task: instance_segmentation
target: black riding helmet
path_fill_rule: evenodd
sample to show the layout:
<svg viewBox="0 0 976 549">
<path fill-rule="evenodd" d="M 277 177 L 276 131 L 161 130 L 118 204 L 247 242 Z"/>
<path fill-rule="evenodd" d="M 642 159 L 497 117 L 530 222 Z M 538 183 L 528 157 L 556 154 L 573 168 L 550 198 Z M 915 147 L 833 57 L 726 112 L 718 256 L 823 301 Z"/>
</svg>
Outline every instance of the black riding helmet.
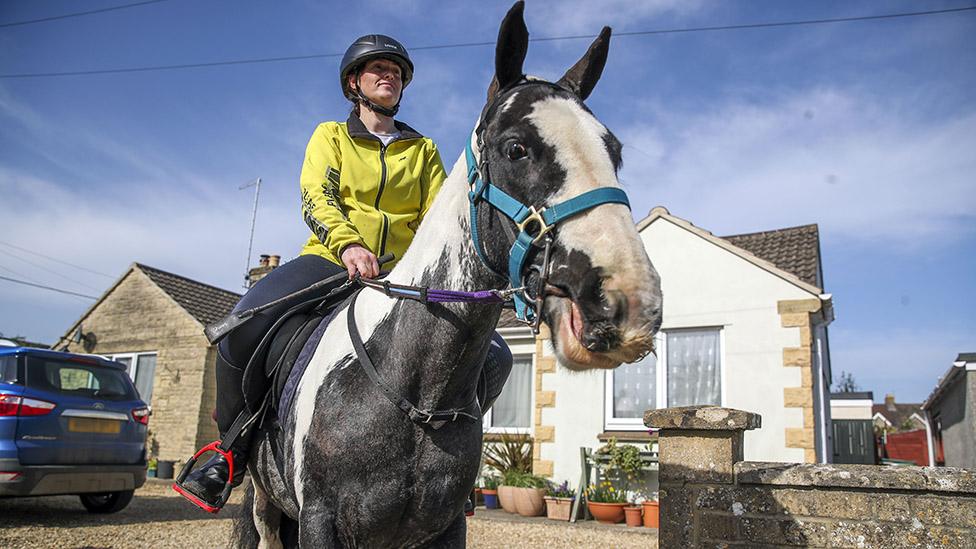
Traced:
<svg viewBox="0 0 976 549">
<path fill-rule="evenodd" d="M 389 36 L 377 34 L 370 34 L 358 38 L 349 46 L 342 59 L 340 67 L 340 84 L 344 94 L 350 101 L 366 103 L 372 110 L 391 117 L 395 115 L 399 107 L 399 102 L 391 108 L 385 108 L 370 101 L 358 88 L 354 92 L 347 84 L 348 75 L 356 71 L 358 80 L 358 73 L 367 61 L 377 58 L 385 58 L 397 63 L 401 70 L 402 89 L 406 88 L 413 76 L 413 64 L 406 49 L 401 43 Z"/>
</svg>

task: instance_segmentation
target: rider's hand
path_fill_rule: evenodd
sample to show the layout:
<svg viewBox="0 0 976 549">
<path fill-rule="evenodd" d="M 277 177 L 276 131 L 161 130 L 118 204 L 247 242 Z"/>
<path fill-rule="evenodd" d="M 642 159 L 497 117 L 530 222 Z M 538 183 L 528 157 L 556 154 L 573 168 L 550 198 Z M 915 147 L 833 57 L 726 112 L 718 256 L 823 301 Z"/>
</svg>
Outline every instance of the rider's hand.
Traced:
<svg viewBox="0 0 976 549">
<path fill-rule="evenodd" d="M 344 249 L 341 253 L 341 260 L 343 264 L 347 269 L 349 278 L 353 279 L 357 272 L 366 278 L 375 278 L 380 272 L 377 258 L 374 254 L 364 247 L 358 244 L 351 244 Z"/>
</svg>

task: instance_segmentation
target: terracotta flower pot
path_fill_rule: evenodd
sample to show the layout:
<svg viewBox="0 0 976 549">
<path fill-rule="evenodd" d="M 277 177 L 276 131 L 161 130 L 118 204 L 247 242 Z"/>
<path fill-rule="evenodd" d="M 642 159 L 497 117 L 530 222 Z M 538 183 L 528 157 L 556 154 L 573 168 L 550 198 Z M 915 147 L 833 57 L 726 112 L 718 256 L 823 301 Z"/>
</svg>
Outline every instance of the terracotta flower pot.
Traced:
<svg viewBox="0 0 976 549">
<path fill-rule="evenodd" d="M 630 527 L 640 527 L 643 525 L 642 520 L 642 508 L 639 506 L 633 505 L 635 506 L 628 506 L 624 508 L 626 526 Z"/>
<path fill-rule="evenodd" d="M 513 487 L 504 485 L 500 485 L 497 490 L 498 492 L 498 500 L 502 509 L 510 513 L 517 513 L 514 500 L 513 491 Z"/>
<path fill-rule="evenodd" d="M 525 488 L 517 487 L 512 489 L 516 512 L 522 516 L 531 517 L 543 515 L 545 510 L 544 490 L 536 488 Z"/>
<path fill-rule="evenodd" d="M 555 497 L 547 497 L 545 498 L 547 518 L 555 520 L 566 521 L 570 520 L 572 506 L 575 498 Z"/>
<path fill-rule="evenodd" d="M 587 506 L 590 512 L 596 520 L 602 523 L 613 524 L 623 522 L 625 518 L 624 509 L 628 503 L 609 503 L 587 502 Z"/>
<path fill-rule="evenodd" d="M 643 513 L 643 523 L 645 527 L 652 528 L 659 528 L 659 502 L 655 501 L 646 501 L 642 503 Z"/>
<path fill-rule="evenodd" d="M 496 489 L 481 489 L 485 507 L 487 509 L 498 509 L 498 495 Z"/>
</svg>

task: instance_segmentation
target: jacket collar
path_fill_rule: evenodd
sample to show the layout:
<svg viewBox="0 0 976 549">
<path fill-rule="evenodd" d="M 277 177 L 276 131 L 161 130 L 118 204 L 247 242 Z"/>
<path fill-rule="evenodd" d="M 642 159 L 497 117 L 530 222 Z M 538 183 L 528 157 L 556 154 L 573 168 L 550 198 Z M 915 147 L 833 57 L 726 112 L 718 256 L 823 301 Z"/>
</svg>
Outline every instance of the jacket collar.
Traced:
<svg viewBox="0 0 976 549">
<path fill-rule="evenodd" d="M 379 141 L 379 139 L 369 131 L 355 113 L 351 112 L 347 120 L 347 130 L 350 137 Z M 406 124 L 395 120 L 394 124 L 397 130 L 400 131 L 400 137 L 396 140 L 417 139 L 424 136 Z"/>
</svg>

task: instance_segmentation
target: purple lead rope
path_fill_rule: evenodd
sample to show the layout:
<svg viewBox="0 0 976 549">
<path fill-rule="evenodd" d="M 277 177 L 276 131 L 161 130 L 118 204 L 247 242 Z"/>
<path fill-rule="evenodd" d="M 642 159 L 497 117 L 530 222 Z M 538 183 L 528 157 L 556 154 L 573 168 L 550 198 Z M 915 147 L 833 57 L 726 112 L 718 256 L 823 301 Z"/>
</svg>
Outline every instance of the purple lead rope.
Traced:
<svg viewBox="0 0 976 549">
<path fill-rule="evenodd" d="M 471 292 L 437 289 L 391 284 L 389 282 L 363 278 L 359 278 L 360 283 L 366 286 L 383 292 L 389 296 L 416 300 L 424 302 L 445 303 L 449 302 L 466 303 L 482 303 L 487 304 L 504 303 L 510 300 L 510 296 L 522 288 L 507 290 L 484 290 Z"/>
<path fill-rule="evenodd" d="M 486 290 L 471 292 L 432 289 L 428 289 L 427 294 L 427 302 L 452 302 L 475 303 L 503 303 L 507 300 L 496 290 Z"/>
</svg>

